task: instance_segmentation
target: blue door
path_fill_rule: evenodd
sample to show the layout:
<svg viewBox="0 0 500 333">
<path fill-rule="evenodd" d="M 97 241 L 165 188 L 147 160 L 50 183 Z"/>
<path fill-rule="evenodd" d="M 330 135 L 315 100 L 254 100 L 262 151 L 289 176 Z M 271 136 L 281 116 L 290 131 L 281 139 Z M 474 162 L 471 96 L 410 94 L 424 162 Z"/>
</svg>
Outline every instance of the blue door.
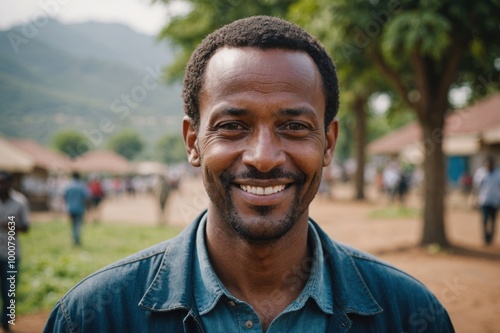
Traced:
<svg viewBox="0 0 500 333">
<path fill-rule="evenodd" d="M 465 172 L 469 172 L 469 156 L 449 156 L 448 159 L 448 179 L 449 183 L 458 187 L 460 178 Z"/>
</svg>

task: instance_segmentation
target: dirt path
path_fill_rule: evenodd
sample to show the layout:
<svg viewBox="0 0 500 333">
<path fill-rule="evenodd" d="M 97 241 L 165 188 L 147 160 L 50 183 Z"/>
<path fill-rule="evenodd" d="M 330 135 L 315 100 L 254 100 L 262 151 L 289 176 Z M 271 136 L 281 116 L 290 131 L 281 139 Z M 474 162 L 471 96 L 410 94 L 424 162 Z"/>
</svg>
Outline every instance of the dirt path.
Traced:
<svg viewBox="0 0 500 333">
<path fill-rule="evenodd" d="M 499 332 L 500 318 L 500 236 L 497 236 L 493 245 L 485 248 L 481 242 L 481 232 L 478 212 L 464 208 L 459 198 L 450 203 L 447 215 L 447 228 L 449 239 L 457 247 L 451 252 L 434 252 L 414 247 L 418 242 L 421 226 L 418 218 L 373 218 L 369 215 L 374 211 L 389 207 L 387 202 L 373 194 L 370 196 L 377 199 L 367 203 L 360 203 L 348 200 L 351 195 L 348 188 L 337 188 L 333 202 L 319 197 L 312 205 L 310 214 L 332 238 L 373 254 L 413 275 L 431 289 L 447 309 L 455 326 L 456 332 Z M 141 196 L 133 198 L 120 198 L 106 202 L 101 211 L 102 219 L 111 223 L 137 223 L 152 225 L 158 222 L 157 210 L 151 197 Z M 191 222 L 206 206 L 207 198 L 199 181 L 191 181 L 183 184 L 181 191 L 170 199 L 166 216 L 168 223 L 184 226 Z M 19 318 L 14 332 L 23 333 L 40 332 L 48 314 L 46 312 Z M 413 198 L 409 203 L 414 206 L 417 201 Z"/>
</svg>

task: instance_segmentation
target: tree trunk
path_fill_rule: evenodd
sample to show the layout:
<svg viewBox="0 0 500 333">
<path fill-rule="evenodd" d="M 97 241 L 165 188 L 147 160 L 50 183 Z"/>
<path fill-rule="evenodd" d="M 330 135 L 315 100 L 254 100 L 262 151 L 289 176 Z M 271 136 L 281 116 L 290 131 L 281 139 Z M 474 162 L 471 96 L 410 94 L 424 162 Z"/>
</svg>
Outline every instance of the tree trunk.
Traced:
<svg viewBox="0 0 500 333">
<path fill-rule="evenodd" d="M 366 125 L 366 114 L 365 110 L 367 99 L 363 97 L 356 97 L 354 104 L 355 118 L 355 155 L 357 166 L 355 176 L 355 200 L 365 200 L 364 187 L 365 159 L 366 133 L 367 132 Z"/>
<path fill-rule="evenodd" d="M 444 115 L 445 111 L 435 108 L 426 111 L 424 117 L 420 117 L 420 122 L 425 155 L 423 164 L 424 178 L 424 203 L 423 220 L 424 224 L 421 245 L 438 244 L 442 247 L 447 247 L 449 244 L 446 236 L 444 218 L 445 207 L 444 202 L 446 187 L 445 159 L 443 149 L 443 137 Z"/>
</svg>

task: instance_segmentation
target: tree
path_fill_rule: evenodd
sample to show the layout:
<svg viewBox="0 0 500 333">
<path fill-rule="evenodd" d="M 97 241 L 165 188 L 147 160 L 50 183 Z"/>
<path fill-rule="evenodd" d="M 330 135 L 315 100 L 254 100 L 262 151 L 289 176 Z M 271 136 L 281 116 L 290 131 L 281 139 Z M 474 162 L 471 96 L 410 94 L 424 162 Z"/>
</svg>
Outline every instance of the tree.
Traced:
<svg viewBox="0 0 500 333">
<path fill-rule="evenodd" d="M 283 16 L 287 15 L 288 7 L 295 1 L 289 0 L 272 1 L 266 0 L 257 0 L 253 1 L 237 0 L 215 0 L 211 1 L 201 0 L 186 0 L 185 2 L 191 5 L 192 9 L 187 15 L 183 16 L 173 17 L 159 34 L 158 39 L 168 39 L 174 45 L 179 47 L 180 51 L 175 60 L 166 70 L 166 76 L 169 81 L 175 81 L 181 79 L 186 65 L 192 52 L 205 36 L 224 25 L 238 19 L 254 15 L 264 15 Z M 172 2 L 172 0 L 152 0 L 155 2 L 161 2 L 167 4 Z"/>
<path fill-rule="evenodd" d="M 185 148 L 184 141 L 181 135 L 170 134 L 166 134 L 159 138 L 156 144 L 156 150 L 155 157 L 159 159 L 162 162 L 168 164 L 183 162 L 187 161 Z"/>
<path fill-rule="evenodd" d="M 318 23 L 321 19 L 310 20 L 310 16 L 317 18 L 322 13 L 323 9 L 317 1 L 300 1 L 290 6 L 289 18 L 300 25 L 321 40 L 326 48 L 332 56 L 334 60 L 338 61 L 337 71 L 339 80 L 342 108 L 339 116 L 345 119 L 347 114 L 353 113 L 354 117 L 354 153 L 357 166 L 354 177 L 355 189 L 355 200 L 365 200 L 364 190 L 365 184 L 364 180 L 366 159 L 365 153 L 367 141 L 368 103 L 370 96 L 377 92 L 385 91 L 390 89 L 377 71 L 362 54 L 356 53 L 347 55 L 337 46 L 343 42 L 343 34 L 327 25 Z M 341 132 L 341 136 L 346 134 Z"/>
<path fill-rule="evenodd" d="M 436 243 L 443 246 L 448 246 L 444 225 L 445 163 L 442 144 L 444 120 L 449 108 L 448 95 L 451 86 L 468 84 L 479 93 L 485 93 L 489 90 L 484 86 L 473 84 L 477 77 L 498 75 L 494 65 L 500 54 L 500 45 L 498 41 L 498 18 L 500 14 L 500 4 L 496 1 L 475 2 L 464 0 L 449 1 L 339 0 L 334 2 L 325 0 L 301 0 L 306 6 L 313 4 L 320 9 L 315 17 L 315 24 L 324 26 L 337 34 L 337 47 L 347 60 L 362 57 L 378 69 L 393 87 L 399 98 L 404 101 L 416 115 L 422 129 L 424 153 L 424 202 L 422 244 Z"/>
<path fill-rule="evenodd" d="M 260 14 L 270 15 L 287 16 L 297 23 L 307 27 L 310 16 L 297 10 L 289 16 L 290 9 L 296 1 L 282 1 L 278 2 L 262 0 L 258 1 L 220 0 L 209 2 L 199 0 L 189 1 L 193 6 L 193 10 L 186 16 L 173 19 L 163 30 L 159 38 L 168 38 L 182 50 L 176 61 L 167 70 L 167 75 L 172 81 L 181 78 L 185 66 L 190 55 L 196 46 L 206 35 L 222 25 L 243 17 Z M 366 141 L 366 101 L 377 86 L 373 84 L 367 85 L 359 85 L 358 94 L 350 96 L 348 105 L 356 109 L 356 128 L 354 132 L 356 136 L 356 151 L 358 166 L 355 179 L 356 187 L 356 198 L 364 199 L 364 161 Z M 349 81 L 349 72 L 358 68 L 366 68 L 352 65 L 349 70 L 344 71 L 344 78 Z M 321 32 L 312 28 L 313 32 Z M 341 78 L 343 73 L 338 73 Z M 168 4 L 168 0 L 162 1 Z M 361 62 L 364 58 L 359 58 Z"/>
<path fill-rule="evenodd" d="M 59 151 L 71 158 L 74 159 L 90 150 L 92 146 L 88 139 L 81 133 L 75 130 L 62 130 L 55 134 L 53 138 L 53 146 Z"/>
<path fill-rule="evenodd" d="M 142 150 L 144 146 L 144 143 L 141 137 L 136 131 L 132 130 L 124 130 L 111 137 L 108 143 L 109 148 L 126 158 L 126 159 L 131 160 L 135 158 Z"/>
</svg>

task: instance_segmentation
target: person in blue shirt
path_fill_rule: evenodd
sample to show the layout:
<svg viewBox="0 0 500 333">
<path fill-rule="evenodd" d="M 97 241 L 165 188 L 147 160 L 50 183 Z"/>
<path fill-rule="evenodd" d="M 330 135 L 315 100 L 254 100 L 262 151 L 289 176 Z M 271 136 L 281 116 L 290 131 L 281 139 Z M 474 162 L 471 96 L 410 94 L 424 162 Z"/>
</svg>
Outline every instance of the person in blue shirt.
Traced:
<svg viewBox="0 0 500 333">
<path fill-rule="evenodd" d="M 479 168 L 474 177 L 474 183 L 476 186 L 478 204 L 481 211 L 483 228 L 484 242 L 486 245 L 490 245 L 494 241 L 496 218 L 498 209 L 500 206 L 500 170 L 495 169 L 494 158 L 489 156 L 485 159 L 484 168 Z"/>
<path fill-rule="evenodd" d="M 73 242 L 75 246 L 81 245 L 81 232 L 86 205 L 86 204 L 90 197 L 86 184 L 80 180 L 80 175 L 77 171 L 72 174 L 72 179 L 68 186 L 65 188 L 64 197 L 66 208 L 72 223 L 72 230 Z"/>
<path fill-rule="evenodd" d="M 364 253 L 332 241 L 309 216 L 309 205 L 318 191 L 323 167 L 330 165 L 337 137 L 338 83 L 334 63 L 319 42 L 296 25 L 278 18 L 256 16 L 236 21 L 217 30 L 205 38 L 192 55 L 186 69 L 183 93 L 185 115 L 182 125 L 187 155 L 191 165 L 201 168 L 204 185 L 210 199 L 207 210 L 178 236 L 109 266 L 85 279 L 66 294 L 56 305 L 45 327 L 45 332 L 406 332 L 454 332 L 445 309 L 426 287 L 405 273 Z"/>
</svg>

